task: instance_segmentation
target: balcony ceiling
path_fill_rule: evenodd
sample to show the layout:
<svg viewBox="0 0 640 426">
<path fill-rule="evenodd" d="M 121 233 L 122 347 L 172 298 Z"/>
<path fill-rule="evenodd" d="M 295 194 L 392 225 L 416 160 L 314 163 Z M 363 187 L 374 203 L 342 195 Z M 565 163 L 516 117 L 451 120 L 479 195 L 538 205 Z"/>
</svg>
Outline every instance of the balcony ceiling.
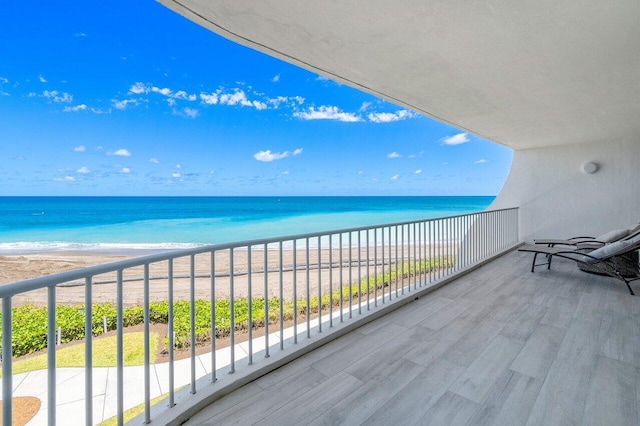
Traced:
<svg viewBox="0 0 640 426">
<path fill-rule="evenodd" d="M 254 0 L 160 0 L 164 5 L 224 37 L 337 81 L 370 93 L 516 150 L 557 145 L 640 139 L 640 3 L 636 0 L 619 0 L 612 3 L 598 0 L 545 0 L 534 2 L 441 0 L 392 2 L 376 0 L 344 1 Z"/>
</svg>

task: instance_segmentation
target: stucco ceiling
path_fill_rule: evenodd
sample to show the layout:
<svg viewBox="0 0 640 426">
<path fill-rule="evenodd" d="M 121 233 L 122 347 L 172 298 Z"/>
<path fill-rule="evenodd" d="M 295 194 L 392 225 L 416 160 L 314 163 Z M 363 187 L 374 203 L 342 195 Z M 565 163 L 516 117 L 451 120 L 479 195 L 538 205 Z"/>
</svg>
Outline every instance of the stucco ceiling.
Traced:
<svg viewBox="0 0 640 426">
<path fill-rule="evenodd" d="M 297 0 L 160 0 L 164 5 L 222 36 L 322 75 L 370 93 L 516 150 L 556 145 L 640 139 L 640 2 L 636 0 L 616 0 L 609 2 L 598 0 L 546 0 L 532 1 L 406 0 L 395 2 L 376 0 L 329 0 L 319 1 Z"/>
</svg>

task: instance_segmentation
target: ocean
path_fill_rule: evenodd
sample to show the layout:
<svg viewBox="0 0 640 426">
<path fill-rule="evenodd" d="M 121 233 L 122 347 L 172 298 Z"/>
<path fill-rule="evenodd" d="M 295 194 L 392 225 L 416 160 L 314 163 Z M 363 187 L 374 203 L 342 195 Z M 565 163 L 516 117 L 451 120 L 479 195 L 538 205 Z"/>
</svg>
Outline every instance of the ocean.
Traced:
<svg viewBox="0 0 640 426">
<path fill-rule="evenodd" d="M 428 196 L 378 197 L 357 197 L 0 197 L 0 255 L 39 251 L 82 250 L 117 252 L 168 250 L 211 244 L 348 228 L 447 216 L 485 210 L 493 200 L 494 196 Z"/>
</svg>

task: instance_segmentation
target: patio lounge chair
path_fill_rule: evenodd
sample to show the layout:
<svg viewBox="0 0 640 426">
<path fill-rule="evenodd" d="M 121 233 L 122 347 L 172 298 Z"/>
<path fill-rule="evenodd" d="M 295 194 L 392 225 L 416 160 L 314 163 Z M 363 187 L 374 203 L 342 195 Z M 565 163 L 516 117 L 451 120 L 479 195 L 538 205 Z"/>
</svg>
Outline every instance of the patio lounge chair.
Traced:
<svg viewBox="0 0 640 426">
<path fill-rule="evenodd" d="M 546 265 L 549 270 L 553 257 L 565 258 L 576 262 L 580 268 L 589 272 L 607 275 L 620 280 L 625 283 L 631 295 L 635 295 L 629 283 L 640 279 L 640 274 L 637 257 L 635 261 L 631 261 L 625 256 L 640 250 L 640 233 L 633 237 L 602 246 L 588 253 L 579 246 L 573 249 L 565 247 L 545 247 L 540 244 L 526 244 L 520 247 L 519 251 L 534 253 L 531 272 L 534 272 L 536 266 Z M 546 255 L 547 262 L 536 264 L 538 254 Z"/>
<path fill-rule="evenodd" d="M 597 237 L 587 236 L 574 237 L 567 239 L 534 239 L 534 243 L 546 245 L 549 247 L 553 247 L 557 245 L 574 246 L 583 246 L 595 248 L 624 239 L 631 239 L 640 233 L 640 224 L 635 224 L 628 229 L 618 229 L 610 231 Z"/>
</svg>

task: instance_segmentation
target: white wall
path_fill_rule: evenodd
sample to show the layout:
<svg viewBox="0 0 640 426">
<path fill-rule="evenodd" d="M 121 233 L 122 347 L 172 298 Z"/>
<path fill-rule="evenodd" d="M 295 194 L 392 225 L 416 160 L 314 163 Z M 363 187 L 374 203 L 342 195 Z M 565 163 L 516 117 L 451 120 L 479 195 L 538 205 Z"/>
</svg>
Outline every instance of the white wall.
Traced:
<svg viewBox="0 0 640 426">
<path fill-rule="evenodd" d="M 640 141 L 613 142 L 558 146 L 515 151 L 511 171 L 503 188 L 490 208 L 520 207 L 520 236 L 522 241 L 529 241 L 533 238 L 547 237 L 554 238 L 582 235 L 598 235 L 613 229 L 625 228 L 640 221 L 640 145 Z M 593 174 L 584 173 L 581 168 L 587 161 L 599 164 L 599 170 Z"/>
</svg>

